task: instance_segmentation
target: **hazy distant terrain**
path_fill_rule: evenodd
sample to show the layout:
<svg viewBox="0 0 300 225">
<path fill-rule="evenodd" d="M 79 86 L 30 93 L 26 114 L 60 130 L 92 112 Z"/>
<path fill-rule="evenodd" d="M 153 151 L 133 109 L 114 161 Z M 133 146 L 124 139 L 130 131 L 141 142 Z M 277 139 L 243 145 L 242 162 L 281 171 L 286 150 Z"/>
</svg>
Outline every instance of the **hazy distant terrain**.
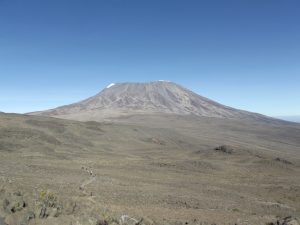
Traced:
<svg viewBox="0 0 300 225">
<path fill-rule="evenodd" d="M 292 218 L 300 218 L 300 125 L 270 118 L 262 115 L 234 109 L 209 100 L 172 83 L 166 82 L 156 82 L 148 84 L 121 84 L 112 85 L 95 96 L 81 102 L 51 110 L 33 113 L 35 115 L 0 114 L 0 199 L 3 204 L 0 208 L 0 224 L 6 223 L 10 225 L 20 224 L 133 225 L 246 224 L 265 225 L 292 216 L 277 224 L 294 225 L 298 222 Z M 67 120 L 53 117 L 69 118 Z"/>
<path fill-rule="evenodd" d="M 300 123 L 300 116 L 283 116 L 279 117 L 279 118 L 287 121 L 296 122 Z"/>
</svg>

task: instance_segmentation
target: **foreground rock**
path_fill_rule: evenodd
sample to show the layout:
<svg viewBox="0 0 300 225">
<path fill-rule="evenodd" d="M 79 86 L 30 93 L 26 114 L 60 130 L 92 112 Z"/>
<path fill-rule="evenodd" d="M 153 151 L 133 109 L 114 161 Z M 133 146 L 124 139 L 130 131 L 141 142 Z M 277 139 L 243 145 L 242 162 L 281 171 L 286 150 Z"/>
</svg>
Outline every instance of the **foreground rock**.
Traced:
<svg viewBox="0 0 300 225">
<path fill-rule="evenodd" d="M 3 209 L 5 210 L 9 213 L 15 213 L 22 210 L 26 207 L 26 204 L 24 200 L 23 201 L 23 197 L 20 192 L 7 196 L 8 197 L 3 200 Z"/>
<path fill-rule="evenodd" d="M 286 218 L 279 220 L 275 221 L 277 222 L 268 223 L 267 225 L 300 225 L 300 223 L 298 219 L 291 217 L 286 217 Z"/>
<path fill-rule="evenodd" d="M 228 154 L 232 154 L 234 152 L 233 147 L 226 145 L 223 145 L 216 147 L 215 150 L 216 151 L 222 152 Z"/>
</svg>

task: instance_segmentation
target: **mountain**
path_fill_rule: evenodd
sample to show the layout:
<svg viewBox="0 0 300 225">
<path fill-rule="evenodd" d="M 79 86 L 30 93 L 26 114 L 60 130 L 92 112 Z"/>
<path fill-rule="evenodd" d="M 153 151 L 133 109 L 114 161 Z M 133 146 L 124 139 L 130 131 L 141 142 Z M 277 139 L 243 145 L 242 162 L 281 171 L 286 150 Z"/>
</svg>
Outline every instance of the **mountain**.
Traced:
<svg viewBox="0 0 300 225">
<path fill-rule="evenodd" d="M 100 224 L 124 224 L 157 225 L 168 224 L 172 225 L 185 224 L 193 225 L 206 224 L 289 224 L 276 222 L 280 218 L 300 217 L 300 124 L 283 122 L 257 114 L 230 108 L 198 95 L 174 83 L 161 81 L 148 83 L 132 83 L 112 84 L 96 95 L 78 103 L 32 114 L 45 116 L 9 114 L 0 114 L 0 200 L 3 204 L 0 208 L 0 223 L 5 220 L 12 224 L 24 224 L 15 222 L 13 215 L 21 219 L 31 217 L 30 224 L 88 224 Z M 137 222 L 122 222 L 127 216 Z M 114 119 L 98 121 L 110 117 Z"/>
<path fill-rule="evenodd" d="M 30 113 L 32 115 L 37 115 L 48 116 L 71 119 L 86 121 L 87 120 L 100 120 L 104 118 L 117 117 L 124 115 L 139 114 L 145 114 L 162 113 L 167 114 L 190 115 L 209 117 L 237 119 L 268 119 L 268 118 L 259 114 L 253 113 L 232 108 L 218 103 L 195 93 L 177 84 L 166 81 L 155 81 L 157 82 L 141 83 L 123 83 L 111 84 L 99 93 L 94 96 L 80 102 L 45 111 Z"/>
<path fill-rule="evenodd" d="M 300 116 L 281 116 L 277 118 L 288 121 L 300 123 Z"/>
</svg>

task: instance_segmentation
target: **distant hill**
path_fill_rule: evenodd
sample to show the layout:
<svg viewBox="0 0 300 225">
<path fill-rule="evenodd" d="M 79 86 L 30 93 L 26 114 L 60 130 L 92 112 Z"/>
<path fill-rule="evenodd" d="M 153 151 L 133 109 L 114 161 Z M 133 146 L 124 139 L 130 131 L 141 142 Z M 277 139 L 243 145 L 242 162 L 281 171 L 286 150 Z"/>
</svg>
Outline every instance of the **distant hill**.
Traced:
<svg viewBox="0 0 300 225">
<path fill-rule="evenodd" d="M 111 84 L 99 93 L 94 96 L 80 102 L 44 111 L 29 113 L 32 115 L 38 115 L 80 120 L 99 120 L 106 118 L 124 116 L 135 114 L 151 114 L 155 113 L 162 114 L 194 115 L 198 116 L 222 118 L 237 119 L 258 119 L 262 120 L 271 119 L 262 115 L 236 109 L 226 106 L 199 95 L 179 85 L 168 81 L 157 81 L 146 83 L 123 83 Z"/>
<path fill-rule="evenodd" d="M 300 123 L 300 116 L 280 116 L 282 117 L 277 117 L 280 119 L 292 122 L 296 122 Z"/>
</svg>

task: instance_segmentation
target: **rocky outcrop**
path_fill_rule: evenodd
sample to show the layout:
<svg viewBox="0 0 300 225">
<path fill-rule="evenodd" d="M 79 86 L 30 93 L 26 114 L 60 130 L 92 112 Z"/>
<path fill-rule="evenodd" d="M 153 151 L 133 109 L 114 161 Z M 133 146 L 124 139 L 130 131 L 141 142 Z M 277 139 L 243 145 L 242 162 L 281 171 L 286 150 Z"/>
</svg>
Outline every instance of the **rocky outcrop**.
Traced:
<svg viewBox="0 0 300 225">
<path fill-rule="evenodd" d="M 26 204 L 24 200 L 23 199 L 23 195 L 22 197 L 21 193 L 14 193 L 3 200 L 3 206 L 4 210 L 5 210 L 9 213 L 15 213 L 22 210 L 26 207 Z"/>
<path fill-rule="evenodd" d="M 300 225 L 300 223 L 298 219 L 296 218 L 291 217 L 288 217 L 278 220 L 275 222 L 268 223 L 267 225 Z"/>
<path fill-rule="evenodd" d="M 215 151 L 217 151 L 228 154 L 232 154 L 234 151 L 233 147 L 226 145 L 222 145 L 217 147 L 216 146 Z"/>
</svg>

